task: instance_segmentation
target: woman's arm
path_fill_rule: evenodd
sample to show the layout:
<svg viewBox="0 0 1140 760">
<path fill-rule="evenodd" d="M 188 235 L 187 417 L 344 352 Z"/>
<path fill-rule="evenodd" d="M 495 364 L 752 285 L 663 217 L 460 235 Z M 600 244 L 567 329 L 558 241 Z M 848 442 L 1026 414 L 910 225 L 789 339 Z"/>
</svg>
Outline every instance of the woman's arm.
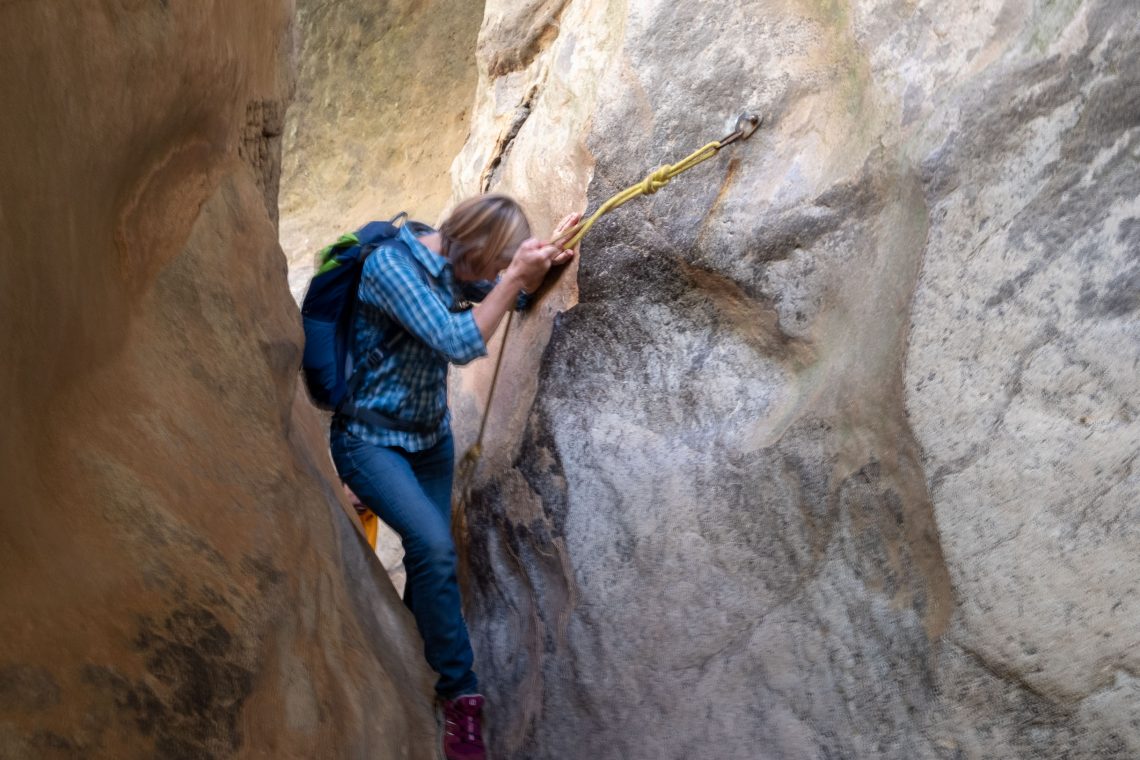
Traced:
<svg viewBox="0 0 1140 760">
<path fill-rule="evenodd" d="M 366 260 L 358 293 L 360 301 L 382 311 L 421 341 L 456 364 L 464 364 L 486 354 L 485 338 L 471 311 L 451 312 L 448 307 L 431 289 L 425 272 L 405 253 L 397 247 L 381 246 Z"/>
<path fill-rule="evenodd" d="M 464 300 L 472 304 L 481 303 L 500 281 L 502 277 L 498 277 L 493 281 L 489 280 L 467 281 L 460 282 L 460 292 Z M 533 301 L 532 295 L 519 291 L 514 306 L 515 311 L 524 311 L 529 308 Z"/>
<path fill-rule="evenodd" d="M 472 311 L 480 333 L 485 343 L 490 339 L 504 314 L 511 309 L 520 291 L 531 291 L 540 285 L 553 260 L 559 255 L 560 251 L 557 247 L 542 243 L 535 239 L 529 239 L 520 246 L 511 263 L 498 282 L 481 302 L 474 307 Z"/>
</svg>

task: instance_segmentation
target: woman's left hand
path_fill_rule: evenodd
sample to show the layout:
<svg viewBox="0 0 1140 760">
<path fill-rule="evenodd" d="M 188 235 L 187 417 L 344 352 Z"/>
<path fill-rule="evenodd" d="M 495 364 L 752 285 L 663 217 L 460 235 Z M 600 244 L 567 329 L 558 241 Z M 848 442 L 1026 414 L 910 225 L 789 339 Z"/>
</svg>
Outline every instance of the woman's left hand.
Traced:
<svg viewBox="0 0 1140 760">
<path fill-rule="evenodd" d="M 556 228 L 552 236 L 552 240 L 557 241 L 561 235 L 579 222 L 583 215 L 579 213 L 572 213 L 565 217 Z M 579 251 L 580 245 L 572 249 L 560 251 L 551 261 L 551 264 L 556 266 L 568 263 Z"/>
</svg>

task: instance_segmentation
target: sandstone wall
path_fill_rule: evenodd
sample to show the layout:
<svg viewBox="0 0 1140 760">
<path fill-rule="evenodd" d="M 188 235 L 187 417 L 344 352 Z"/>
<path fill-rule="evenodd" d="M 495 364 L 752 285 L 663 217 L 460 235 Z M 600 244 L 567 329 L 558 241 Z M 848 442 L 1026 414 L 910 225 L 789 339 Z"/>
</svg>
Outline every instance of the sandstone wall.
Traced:
<svg viewBox="0 0 1140 760">
<path fill-rule="evenodd" d="M 433 224 L 449 198 L 448 166 L 465 139 L 475 85 L 474 42 L 483 13 L 482 0 L 338 0 L 334 2 L 300 0 L 297 4 L 298 70 L 297 99 L 288 112 L 281 201 L 281 242 L 290 262 L 290 283 L 299 300 L 311 275 L 313 254 L 345 231 L 404 210 L 416 218 Z"/>
<path fill-rule="evenodd" d="M 291 88 L 293 4 L 274 0 L 140 3 L 116 0 L 101 3 L 11 2 L 0 4 L 0 245 L 3 249 L 0 395 L 6 402 L 0 452 L 0 758 L 434 757 L 434 739 L 429 680 L 414 627 L 338 499 L 318 417 L 296 393 L 301 334 L 274 225 L 282 118 Z"/>
<path fill-rule="evenodd" d="M 1129 2 L 771 1 L 491 0 L 479 39 L 480 78 L 470 137 L 451 169 L 456 197 L 491 188 L 516 193 L 545 227 L 567 209 L 592 204 L 716 136 L 745 108 L 765 113 L 768 124 L 754 138 L 599 225 L 584 245 L 581 265 L 513 337 L 475 512 L 473 626 L 478 663 L 494 706 L 494 744 L 506 757 L 1025 758 L 1125 758 L 1140 755 L 1138 478 L 1137 190 L 1140 183 L 1140 8 Z M 454 383 L 460 434 L 470 440 L 490 367 L 476 365 Z"/>
</svg>

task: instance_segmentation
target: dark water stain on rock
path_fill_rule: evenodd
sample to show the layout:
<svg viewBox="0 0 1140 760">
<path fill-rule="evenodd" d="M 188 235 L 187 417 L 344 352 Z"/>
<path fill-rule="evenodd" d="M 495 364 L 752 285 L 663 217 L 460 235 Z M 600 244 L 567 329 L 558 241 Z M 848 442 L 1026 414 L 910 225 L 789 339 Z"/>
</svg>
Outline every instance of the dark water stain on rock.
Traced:
<svg viewBox="0 0 1140 760">
<path fill-rule="evenodd" d="M 131 724 L 144 736 L 153 736 L 163 717 L 163 706 L 149 686 L 141 681 L 133 682 L 111 667 L 96 665 L 88 665 L 83 668 L 82 675 L 83 681 L 105 695 L 110 697 L 121 719 Z"/>
<path fill-rule="evenodd" d="M 252 672 L 237 661 L 243 659 L 233 635 L 210 608 L 184 600 L 161 623 L 145 617 L 140 619 L 133 646 L 142 657 L 148 675 L 142 678 L 131 678 L 115 668 L 93 664 L 85 667 L 82 674 L 84 681 L 109 698 L 120 721 L 145 737 L 153 737 L 156 757 L 199 760 L 229 756 L 241 746 L 242 739 L 238 724 L 242 705 L 252 691 Z"/>
<path fill-rule="evenodd" d="M 60 689 L 56 682 L 48 671 L 40 667 L 21 664 L 0 667 L 0 713 L 41 711 L 59 703 Z"/>
<path fill-rule="evenodd" d="M 1087 284 L 1082 288 L 1077 304 L 1081 316 L 1087 319 L 1098 319 L 1122 317 L 1140 309 L 1140 267 L 1133 267 L 1114 278 L 1106 285 L 1103 291 L 1099 291 L 1094 287 Z"/>
<path fill-rule="evenodd" d="M 271 588 L 281 583 L 285 578 L 285 573 L 276 567 L 268 556 L 248 556 L 243 558 L 241 565 L 242 569 L 253 574 L 257 580 L 257 589 L 259 593 L 265 593 Z"/>
</svg>

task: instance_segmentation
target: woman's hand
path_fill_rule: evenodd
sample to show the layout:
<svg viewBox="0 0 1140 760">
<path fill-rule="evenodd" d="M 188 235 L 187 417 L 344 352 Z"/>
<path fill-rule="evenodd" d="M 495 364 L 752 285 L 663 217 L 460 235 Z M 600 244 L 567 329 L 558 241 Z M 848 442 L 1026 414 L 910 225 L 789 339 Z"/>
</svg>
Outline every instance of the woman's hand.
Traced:
<svg viewBox="0 0 1140 760">
<path fill-rule="evenodd" d="M 528 293 L 534 293 L 542 286 L 547 273 L 552 266 L 567 264 L 578 252 L 577 247 L 570 250 L 563 250 L 558 246 L 532 238 L 523 242 L 517 250 L 505 274 L 507 278 L 515 280 L 522 290 Z M 552 235 L 554 240 L 578 223 L 582 214 L 573 213 L 564 218 Z"/>
<path fill-rule="evenodd" d="M 491 339 L 503 315 L 514 306 L 520 289 L 533 295 L 542 286 L 551 266 L 569 263 L 578 252 L 577 247 L 571 250 L 563 250 L 558 246 L 531 238 L 520 245 L 499 281 L 483 300 L 472 309 L 475 321 L 485 343 Z M 578 223 L 582 214 L 569 214 L 559 225 L 552 236 L 554 240 Z"/>
<path fill-rule="evenodd" d="M 556 241 L 568 230 L 580 222 L 583 215 L 579 213 L 571 213 L 564 218 L 557 227 L 552 235 L 552 239 Z M 573 249 L 560 251 L 552 260 L 552 265 L 561 265 L 567 263 L 579 252 L 580 244 Z"/>
<path fill-rule="evenodd" d="M 527 292 L 533 292 L 541 285 L 546 274 L 555 259 L 561 253 L 556 246 L 532 238 L 523 242 L 517 250 L 507 270 L 507 277 L 515 279 L 523 290 Z"/>
</svg>

